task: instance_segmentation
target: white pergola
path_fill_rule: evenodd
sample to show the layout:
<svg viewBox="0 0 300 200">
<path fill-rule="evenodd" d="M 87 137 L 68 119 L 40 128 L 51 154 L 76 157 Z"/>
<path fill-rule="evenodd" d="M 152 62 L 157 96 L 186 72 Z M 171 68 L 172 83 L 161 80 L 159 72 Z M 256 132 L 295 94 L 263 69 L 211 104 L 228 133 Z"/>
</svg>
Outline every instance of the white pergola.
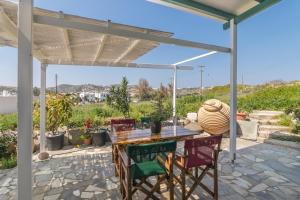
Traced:
<svg viewBox="0 0 300 200">
<path fill-rule="evenodd" d="M 41 151 L 45 151 L 45 101 L 46 79 L 46 69 L 48 65 L 66 65 L 95 66 L 170 69 L 174 71 L 173 112 L 174 120 L 176 116 L 176 82 L 177 70 L 191 70 L 191 66 L 180 66 L 184 63 L 220 52 L 230 54 L 230 99 L 230 160 L 235 161 L 236 145 L 237 78 L 237 24 L 245 19 L 279 1 L 277 0 L 228 0 L 224 1 L 214 0 L 150 0 L 153 2 L 215 19 L 224 23 L 224 29 L 230 28 L 231 47 L 225 47 L 203 43 L 173 38 L 171 33 L 113 23 L 109 21 L 101 21 L 37 8 L 33 8 L 33 0 L 20 0 L 18 5 L 8 1 L 0 0 L 0 45 L 18 47 L 18 191 L 17 196 L 19 200 L 32 200 L 32 155 L 31 151 L 32 121 L 32 81 L 33 77 L 32 68 L 34 55 L 41 63 L 41 93 L 40 97 L 41 109 L 40 127 L 41 131 Z M 210 52 L 173 64 L 168 65 L 133 63 L 136 59 L 160 44 L 168 44 L 205 50 Z"/>
</svg>

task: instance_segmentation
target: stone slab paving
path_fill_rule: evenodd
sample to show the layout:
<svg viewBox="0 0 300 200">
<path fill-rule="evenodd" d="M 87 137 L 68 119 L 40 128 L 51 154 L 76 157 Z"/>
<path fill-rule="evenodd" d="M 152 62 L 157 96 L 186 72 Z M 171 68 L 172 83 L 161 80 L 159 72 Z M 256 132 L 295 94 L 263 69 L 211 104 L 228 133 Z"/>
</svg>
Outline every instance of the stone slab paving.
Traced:
<svg viewBox="0 0 300 200">
<path fill-rule="evenodd" d="M 256 142 L 238 139 L 238 150 L 236 163 L 233 166 L 228 159 L 228 139 L 225 138 L 222 145 L 224 150 L 220 155 L 219 166 L 219 199 L 230 200 L 278 200 L 285 199 L 292 200 L 300 199 L 300 151 L 273 145 L 256 143 Z M 53 152 L 50 160 L 44 161 L 37 161 L 35 155 L 33 165 L 33 192 L 34 200 L 79 199 L 121 199 L 119 191 L 119 179 L 114 176 L 114 166 L 111 161 L 111 147 L 108 145 L 104 147 L 75 149 L 74 148 Z M 0 170 L 0 200 L 15 199 L 17 179 L 16 169 Z M 194 200 L 201 199 L 213 199 L 199 187 L 196 191 L 190 198 Z M 175 193 L 176 199 L 180 199 L 180 187 L 176 186 Z M 204 181 L 207 185 L 212 185 L 212 181 L 206 177 Z M 143 195 L 139 193 L 135 195 L 135 199 L 142 199 Z M 191 180 L 186 181 L 191 185 Z M 162 195 L 167 197 L 167 192 Z"/>
</svg>

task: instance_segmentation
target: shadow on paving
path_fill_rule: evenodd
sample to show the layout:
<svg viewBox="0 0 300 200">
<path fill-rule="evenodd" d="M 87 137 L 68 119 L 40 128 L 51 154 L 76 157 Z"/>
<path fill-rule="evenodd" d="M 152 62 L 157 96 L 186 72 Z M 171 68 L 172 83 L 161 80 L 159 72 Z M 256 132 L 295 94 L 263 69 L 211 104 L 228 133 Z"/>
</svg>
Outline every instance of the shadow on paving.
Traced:
<svg viewBox="0 0 300 200">
<path fill-rule="evenodd" d="M 237 161 L 233 166 L 228 159 L 229 155 L 226 147 L 228 146 L 228 139 L 224 137 L 223 142 L 224 150 L 220 153 L 219 166 L 219 199 L 229 200 L 250 199 L 270 200 L 293 199 L 300 199 L 300 152 L 296 150 L 267 144 L 260 144 L 255 142 L 238 139 Z M 114 165 L 111 158 L 111 147 L 108 145 L 101 148 L 85 148 L 74 151 L 68 149 L 54 155 L 51 160 L 40 162 L 33 161 L 33 194 L 35 200 L 70 199 L 121 199 L 119 191 L 119 179 L 114 176 Z M 17 182 L 16 169 L 0 171 L 0 199 L 15 199 L 16 185 Z M 189 199 L 213 199 L 205 192 L 199 186 Z M 175 192 L 175 199 L 180 199 L 181 195 L 179 185 L 176 185 Z M 203 180 L 207 185 L 212 186 L 212 181 L 207 177 Z M 143 194 L 137 193 L 134 199 L 143 199 Z M 191 186 L 192 182 L 188 179 L 188 185 Z M 165 192 L 163 196 L 167 197 L 169 193 Z"/>
</svg>

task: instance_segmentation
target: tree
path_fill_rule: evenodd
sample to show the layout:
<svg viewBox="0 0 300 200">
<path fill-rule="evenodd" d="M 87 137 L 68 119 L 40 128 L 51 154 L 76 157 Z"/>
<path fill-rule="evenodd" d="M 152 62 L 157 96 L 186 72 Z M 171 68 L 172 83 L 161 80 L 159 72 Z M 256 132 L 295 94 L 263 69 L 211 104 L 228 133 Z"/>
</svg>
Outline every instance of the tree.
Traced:
<svg viewBox="0 0 300 200">
<path fill-rule="evenodd" d="M 140 79 L 139 82 L 138 87 L 137 85 L 138 91 L 138 96 L 139 100 L 143 101 L 144 100 L 148 100 L 151 96 L 151 87 L 149 85 L 148 81 L 145 79 Z"/>
<path fill-rule="evenodd" d="M 35 96 L 39 96 L 40 95 L 40 91 L 39 88 L 35 87 L 33 89 L 33 95 Z"/>
<path fill-rule="evenodd" d="M 112 86 L 109 92 L 109 94 L 107 98 L 107 101 L 108 105 L 109 105 L 121 112 L 125 118 L 129 117 L 130 103 L 130 96 L 128 90 L 128 80 L 124 76 L 123 78 L 120 85 L 121 86 Z"/>
<path fill-rule="evenodd" d="M 160 96 L 161 94 L 163 98 L 165 98 L 169 96 L 168 93 L 168 88 L 166 87 L 161 83 L 160 85 L 159 92 L 161 93 Z"/>
<path fill-rule="evenodd" d="M 171 97 L 173 94 L 173 84 L 172 83 L 168 83 L 168 95 Z"/>
</svg>

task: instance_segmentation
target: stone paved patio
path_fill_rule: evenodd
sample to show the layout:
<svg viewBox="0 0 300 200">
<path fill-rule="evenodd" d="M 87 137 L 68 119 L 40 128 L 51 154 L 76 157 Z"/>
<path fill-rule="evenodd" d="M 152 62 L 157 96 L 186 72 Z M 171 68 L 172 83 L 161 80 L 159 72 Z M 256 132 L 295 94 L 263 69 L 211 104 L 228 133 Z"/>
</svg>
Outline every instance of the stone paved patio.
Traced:
<svg viewBox="0 0 300 200">
<path fill-rule="evenodd" d="M 255 142 L 239 139 L 237 143 L 238 147 L 237 162 L 233 167 L 229 162 L 227 149 L 228 143 L 228 139 L 223 139 L 224 150 L 220 156 L 219 168 L 220 172 L 219 181 L 219 199 L 237 200 L 241 199 L 246 200 L 254 199 L 269 200 L 278 200 L 285 199 L 292 200 L 300 199 L 300 151 L 267 144 L 260 144 Z M 118 178 L 114 177 L 114 169 L 111 160 L 111 149 L 109 144 L 106 147 L 96 148 L 71 149 L 55 152 L 51 160 L 41 162 L 35 160 L 37 156 L 34 156 L 33 169 L 33 192 L 35 200 L 74 199 L 120 199 Z M 15 199 L 17 177 L 15 169 L 0 171 L 0 200 Z M 192 195 L 191 199 L 211 199 L 204 191 L 198 188 L 196 192 Z M 176 200 L 181 195 L 178 186 L 175 190 Z M 206 179 L 207 184 L 211 184 L 210 180 Z"/>
</svg>

